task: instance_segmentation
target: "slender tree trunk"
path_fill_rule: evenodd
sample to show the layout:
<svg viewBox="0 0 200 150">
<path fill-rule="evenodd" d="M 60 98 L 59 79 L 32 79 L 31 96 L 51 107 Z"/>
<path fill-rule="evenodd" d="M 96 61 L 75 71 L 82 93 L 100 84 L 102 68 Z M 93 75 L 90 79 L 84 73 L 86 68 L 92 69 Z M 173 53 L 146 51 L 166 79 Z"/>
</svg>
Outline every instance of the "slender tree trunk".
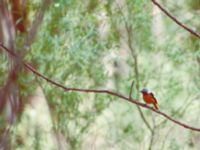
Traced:
<svg viewBox="0 0 200 150">
<path fill-rule="evenodd" d="M 13 124 L 15 123 L 20 104 L 19 95 L 19 87 L 17 83 L 17 75 L 19 71 L 20 67 L 20 63 L 18 61 L 8 54 L 5 54 L 8 56 L 9 62 L 9 74 L 6 81 L 5 81 L 4 85 L 1 89 L 0 94 L 0 111 L 3 115 L 4 113 L 5 123 L 1 125 L 1 129 L 0 136 L 1 134 L 0 144 L 0 149 L 7 150 L 11 149 L 10 144 L 10 136 L 9 127 Z M 2 42 L 6 47 L 15 52 L 16 48 L 15 47 L 15 27 L 12 20 L 12 15 L 10 11 L 8 10 L 9 2 L 5 0 L 1 0 L 0 3 L 0 42 Z"/>
</svg>

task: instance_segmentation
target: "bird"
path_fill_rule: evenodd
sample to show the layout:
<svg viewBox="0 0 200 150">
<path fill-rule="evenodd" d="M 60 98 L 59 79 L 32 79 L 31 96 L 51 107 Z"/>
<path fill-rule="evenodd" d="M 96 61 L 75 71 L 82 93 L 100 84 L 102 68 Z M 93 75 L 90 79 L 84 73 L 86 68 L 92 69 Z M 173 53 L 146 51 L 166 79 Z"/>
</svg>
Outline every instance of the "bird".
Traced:
<svg viewBox="0 0 200 150">
<path fill-rule="evenodd" d="M 147 88 L 143 88 L 140 92 L 141 92 L 143 96 L 143 100 L 148 104 L 153 104 L 154 108 L 157 110 L 159 110 L 157 103 L 157 99 L 155 98 L 153 93 L 148 90 Z"/>
</svg>

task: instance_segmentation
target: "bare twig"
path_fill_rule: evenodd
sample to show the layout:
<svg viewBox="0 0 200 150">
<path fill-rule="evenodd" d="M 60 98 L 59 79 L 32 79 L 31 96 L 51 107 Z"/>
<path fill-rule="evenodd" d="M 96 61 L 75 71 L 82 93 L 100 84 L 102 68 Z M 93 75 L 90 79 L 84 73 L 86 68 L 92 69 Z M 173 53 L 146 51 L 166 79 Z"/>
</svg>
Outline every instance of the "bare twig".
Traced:
<svg viewBox="0 0 200 150">
<path fill-rule="evenodd" d="M 154 116 L 152 114 L 152 119 L 153 125 L 151 135 L 151 137 L 148 150 L 151 150 L 153 145 L 155 132 L 156 129 L 155 120 Z"/>
<path fill-rule="evenodd" d="M 129 98 L 132 98 L 132 94 L 133 90 L 134 81 L 132 81 L 130 89 Z"/>
<path fill-rule="evenodd" d="M 172 122 L 180 126 L 190 130 L 200 132 L 200 128 L 193 127 L 191 126 L 176 120 L 171 117 L 163 112 L 162 112 L 151 107 L 134 99 L 127 97 L 119 93 L 114 92 L 109 90 L 101 90 L 91 89 L 73 88 L 65 87 L 65 86 L 61 84 L 50 79 L 39 72 L 30 65 L 24 61 L 22 60 L 21 59 L 21 63 L 29 70 L 39 77 L 54 85 L 59 88 L 63 89 L 63 90 L 68 92 L 69 91 L 79 92 L 88 93 L 95 93 L 106 94 L 114 96 L 130 102 L 131 103 L 135 104 L 139 106 L 152 111 L 166 118 Z M 1 43 L 0 42 L 0 47 L 4 48 L 2 49 L 4 50 L 12 55 L 12 56 L 17 58 L 20 59 L 20 57 L 18 57 L 18 55 L 7 48 Z"/>
<path fill-rule="evenodd" d="M 142 119 L 143 120 L 147 127 L 150 131 L 151 133 L 152 131 L 152 129 L 150 125 L 146 119 L 140 107 L 138 105 L 137 108 Z M 132 94 L 134 82 L 133 80 L 132 82 L 130 90 L 129 96 L 130 100 L 132 98 Z"/>
<path fill-rule="evenodd" d="M 178 113 L 180 115 L 184 115 L 184 114 L 186 110 L 190 105 L 193 101 L 195 99 L 192 99 L 182 105 L 176 110 L 172 113 L 174 114 L 171 114 L 171 117 L 175 117 Z M 164 120 L 157 124 L 156 126 L 159 127 L 166 123 L 167 121 L 165 118 Z M 185 102 L 188 98 L 190 97 L 186 97 Z"/>
<path fill-rule="evenodd" d="M 37 12 L 35 16 L 35 18 L 33 22 L 29 32 L 26 38 L 25 45 L 24 45 L 26 50 L 29 49 L 29 48 L 34 41 L 37 35 L 39 28 L 42 23 L 44 16 L 44 12 L 45 14 L 46 9 L 48 9 L 52 1 L 53 0 L 44 0 L 41 5 L 41 7 Z"/>
<path fill-rule="evenodd" d="M 117 4 L 119 10 L 123 18 L 125 24 L 125 28 L 128 36 L 128 41 L 126 41 L 128 45 L 130 51 L 134 61 L 134 69 L 136 81 L 136 87 L 138 93 L 140 88 L 139 85 L 139 75 L 138 66 L 137 55 L 134 48 L 132 44 L 132 28 L 131 28 L 126 20 L 126 19 L 121 7 L 120 8 L 119 4 Z M 150 131 L 151 133 L 152 131 L 152 129 L 150 125 L 144 115 L 144 114 L 139 106 L 137 106 L 137 108 L 142 119 L 146 126 Z"/>
<path fill-rule="evenodd" d="M 177 24 L 189 32 L 194 36 L 195 36 L 200 39 L 200 34 L 196 32 L 182 23 L 168 11 L 155 0 L 151 0 L 153 3 L 155 5 L 166 15 L 171 19 Z"/>
</svg>

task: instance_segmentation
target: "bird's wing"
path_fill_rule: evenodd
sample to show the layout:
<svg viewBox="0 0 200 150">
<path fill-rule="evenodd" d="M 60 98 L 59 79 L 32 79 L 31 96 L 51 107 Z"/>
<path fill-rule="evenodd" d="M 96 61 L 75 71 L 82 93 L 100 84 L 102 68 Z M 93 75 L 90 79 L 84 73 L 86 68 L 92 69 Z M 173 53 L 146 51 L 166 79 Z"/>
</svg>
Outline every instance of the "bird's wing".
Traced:
<svg viewBox="0 0 200 150">
<path fill-rule="evenodd" d="M 155 98 L 153 93 L 151 93 L 153 92 L 149 93 L 156 102 L 157 104 L 157 99 Z"/>
</svg>

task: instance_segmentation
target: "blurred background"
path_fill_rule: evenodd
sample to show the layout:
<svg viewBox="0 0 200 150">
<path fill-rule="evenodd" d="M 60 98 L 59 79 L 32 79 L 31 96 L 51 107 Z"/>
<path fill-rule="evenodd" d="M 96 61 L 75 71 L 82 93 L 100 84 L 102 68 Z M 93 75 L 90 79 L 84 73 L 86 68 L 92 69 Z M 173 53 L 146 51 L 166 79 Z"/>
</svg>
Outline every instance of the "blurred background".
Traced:
<svg viewBox="0 0 200 150">
<path fill-rule="evenodd" d="M 59 0 L 54 1 L 48 0 L 41 1 L 37 0 L 0 0 L 0 39 L 2 43 L 17 54 L 41 73 L 53 80 L 62 84 L 67 87 L 72 87 L 90 89 L 105 89 L 117 92 L 129 96 L 131 82 L 134 82 L 132 97 L 138 101 L 143 102 L 140 92 L 141 88 L 146 87 L 153 91 L 161 111 L 166 113 L 178 120 L 195 127 L 200 127 L 200 40 L 177 25 L 160 11 L 150 0 Z M 2 50 L 0 57 L 0 81 L 1 85 L 0 94 L 0 136 L 0 148 L 7 150 L 11 149 L 20 150 L 149 150 L 200 150 L 200 133 L 188 130 L 169 121 L 159 115 L 116 97 L 104 94 L 70 92 L 66 92 L 36 76 L 22 66 L 19 61 Z M 185 0 L 171 1 L 158 0 L 158 2 L 168 10 L 182 22 L 200 33 L 200 0 L 189 1 Z"/>
</svg>

